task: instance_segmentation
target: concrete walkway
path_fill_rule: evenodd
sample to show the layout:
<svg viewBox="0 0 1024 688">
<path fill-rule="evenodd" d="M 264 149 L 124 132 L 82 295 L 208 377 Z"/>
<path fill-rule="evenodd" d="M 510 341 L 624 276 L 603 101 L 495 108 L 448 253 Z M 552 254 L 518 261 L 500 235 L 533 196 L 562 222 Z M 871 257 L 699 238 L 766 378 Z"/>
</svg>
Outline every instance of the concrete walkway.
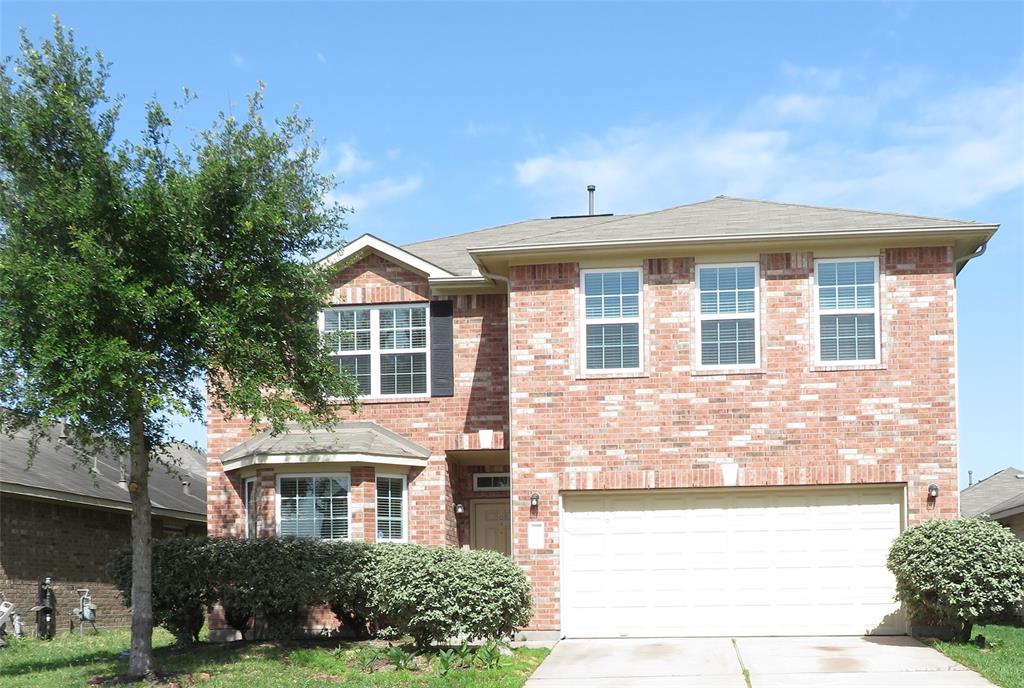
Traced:
<svg viewBox="0 0 1024 688">
<path fill-rule="evenodd" d="M 820 688 L 995 688 L 989 681 L 913 639 L 904 637 L 806 637 L 802 638 L 736 638 L 630 639 L 562 640 L 526 683 L 526 688 L 566 688 L 580 686 L 603 688 Z"/>
</svg>

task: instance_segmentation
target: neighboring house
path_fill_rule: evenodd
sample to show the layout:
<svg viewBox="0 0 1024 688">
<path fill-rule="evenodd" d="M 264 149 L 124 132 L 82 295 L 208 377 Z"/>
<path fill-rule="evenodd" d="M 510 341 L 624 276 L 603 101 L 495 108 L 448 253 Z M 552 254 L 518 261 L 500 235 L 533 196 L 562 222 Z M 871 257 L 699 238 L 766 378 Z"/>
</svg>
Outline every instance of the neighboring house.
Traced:
<svg viewBox="0 0 1024 688">
<path fill-rule="evenodd" d="M 130 542 L 130 501 L 118 456 L 104 455 L 92 458 L 91 466 L 76 464 L 75 452 L 61 438 L 60 429 L 54 426 L 38 444 L 36 454 L 30 458 L 28 433 L 19 431 L 13 438 L 0 432 L 0 588 L 29 625 L 35 622 L 28 610 L 35 604 L 38 581 L 48 575 L 55 581 L 57 630 L 68 629 L 73 620 L 72 611 L 78 604 L 77 588 L 88 588 L 97 607 L 98 627 L 114 627 L 130 625 L 130 611 L 125 607 L 106 570 L 113 553 Z M 154 537 L 206 533 L 206 463 L 204 454 L 186 444 L 173 445 L 171 455 L 181 463 L 176 476 L 155 465 L 150 477 Z"/>
<path fill-rule="evenodd" d="M 534 611 L 527 632 L 535 637 L 861 634 L 905 632 L 884 560 L 892 540 L 903 528 L 926 519 L 958 516 L 956 276 L 969 258 L 980 255 L 996 224 L 721 198 L 638 215 L 565 217 L 526 221 L 400 247 L 364 234 L 322 262 L 336 267 L 330 301 L 318 324 L 339 365 L 356 375 L 366 394 L 357 416 L 339 402 L 337 432 L 251 438 L 245 420 L 227 420 L 211 405 L 208 422 L 210 531 L 219 536 L 290 535 L 490 548 L 509 553 L 525 570 L 533 587 Z"/>
<path fill-rule="evenodd" d="M 965 516 L 987 515 L 1009 527 L 1018 537 L 1024 540 L 1024 470 L 1010 467 L 996 473 L 964 489 L 961 493 L 961 513 Z"/>
</svg>

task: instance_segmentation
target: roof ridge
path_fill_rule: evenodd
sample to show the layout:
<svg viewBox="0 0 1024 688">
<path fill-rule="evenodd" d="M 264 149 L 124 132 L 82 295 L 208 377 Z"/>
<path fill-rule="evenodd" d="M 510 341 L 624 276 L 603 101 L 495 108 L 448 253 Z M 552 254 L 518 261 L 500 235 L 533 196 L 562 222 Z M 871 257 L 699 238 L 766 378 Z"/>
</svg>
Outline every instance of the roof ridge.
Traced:
<svg viewBox="0 0 1024 688">
<path fill-rule="evenodd" d="M 399 246 L 403 248 L 424 244 L 436 241 L 485 232 L 543 220 L 551 218 L 534 218 L 532 219 L 525 219 L 517 221 L 469 231 L 465 232 L 458 232 L 441 236 L 400 245 Z"/>
<path fill-rule="evenodd" d="M 860 213 L 869 215 L 892 216 L 948 222 L 952 221 L 961 223 L 982 225 L 987 224 L 976 220 L 967 220 L 956 218 L 948 218 L 926 215 L 918 215 L 907 213 L 887 211 L 870 210 L 864 209 L 788 202 L 721 195 L 710 200 L 730 200 L 779 206 L 798 207 L 822 210 Z"/>
</svg>

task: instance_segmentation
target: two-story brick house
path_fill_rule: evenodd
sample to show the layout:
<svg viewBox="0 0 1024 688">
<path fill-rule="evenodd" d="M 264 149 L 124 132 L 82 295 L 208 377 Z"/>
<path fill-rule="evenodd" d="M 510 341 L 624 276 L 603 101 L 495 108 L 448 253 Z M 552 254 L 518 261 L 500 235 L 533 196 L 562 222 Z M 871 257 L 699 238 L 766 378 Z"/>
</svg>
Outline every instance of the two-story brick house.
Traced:
<svg viewBox="0 0 1024 688">
<path fill-rule="evenodd" d="M 996 224 L 721 198 L 639 215 L 566 217 L 527 221 L 398 247 L 365 235 L 324 260 L 337 267 L 333 294 L 318 323 L 341 365 L 358 377 L 367 395 L 357 418 L 340 403 L 338 432 L 250 438 L 246 422 L 209 414 L 209 532 L 226 536 L 289 534 L 491 548 L 510 553 L 530 577 L 536 606 L 529 629 L 535 636 L 610 636 L 903 633 L 905 628 L 884 563 L 889 543 L 904 528 L 927 518 L 957 516 L 956 273 L 982 251 Z"/>
</svg>

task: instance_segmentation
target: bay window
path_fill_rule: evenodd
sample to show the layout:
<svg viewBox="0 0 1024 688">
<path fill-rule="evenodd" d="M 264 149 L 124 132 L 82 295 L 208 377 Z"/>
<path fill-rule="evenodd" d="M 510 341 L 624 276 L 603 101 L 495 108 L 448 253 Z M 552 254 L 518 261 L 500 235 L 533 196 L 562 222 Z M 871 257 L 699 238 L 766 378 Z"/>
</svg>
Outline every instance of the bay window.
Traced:
<svg viewBox="0 0 1024 688">
<path fill-rule="evenodd" d="M 328 540 L 348 540 L 350 531 L 349 514 L 349 476 L 344 474 L 332 475 L 283 475 L 278 478 L 278 535 L 283 536 L 310 537 Z"/>
</svg>

